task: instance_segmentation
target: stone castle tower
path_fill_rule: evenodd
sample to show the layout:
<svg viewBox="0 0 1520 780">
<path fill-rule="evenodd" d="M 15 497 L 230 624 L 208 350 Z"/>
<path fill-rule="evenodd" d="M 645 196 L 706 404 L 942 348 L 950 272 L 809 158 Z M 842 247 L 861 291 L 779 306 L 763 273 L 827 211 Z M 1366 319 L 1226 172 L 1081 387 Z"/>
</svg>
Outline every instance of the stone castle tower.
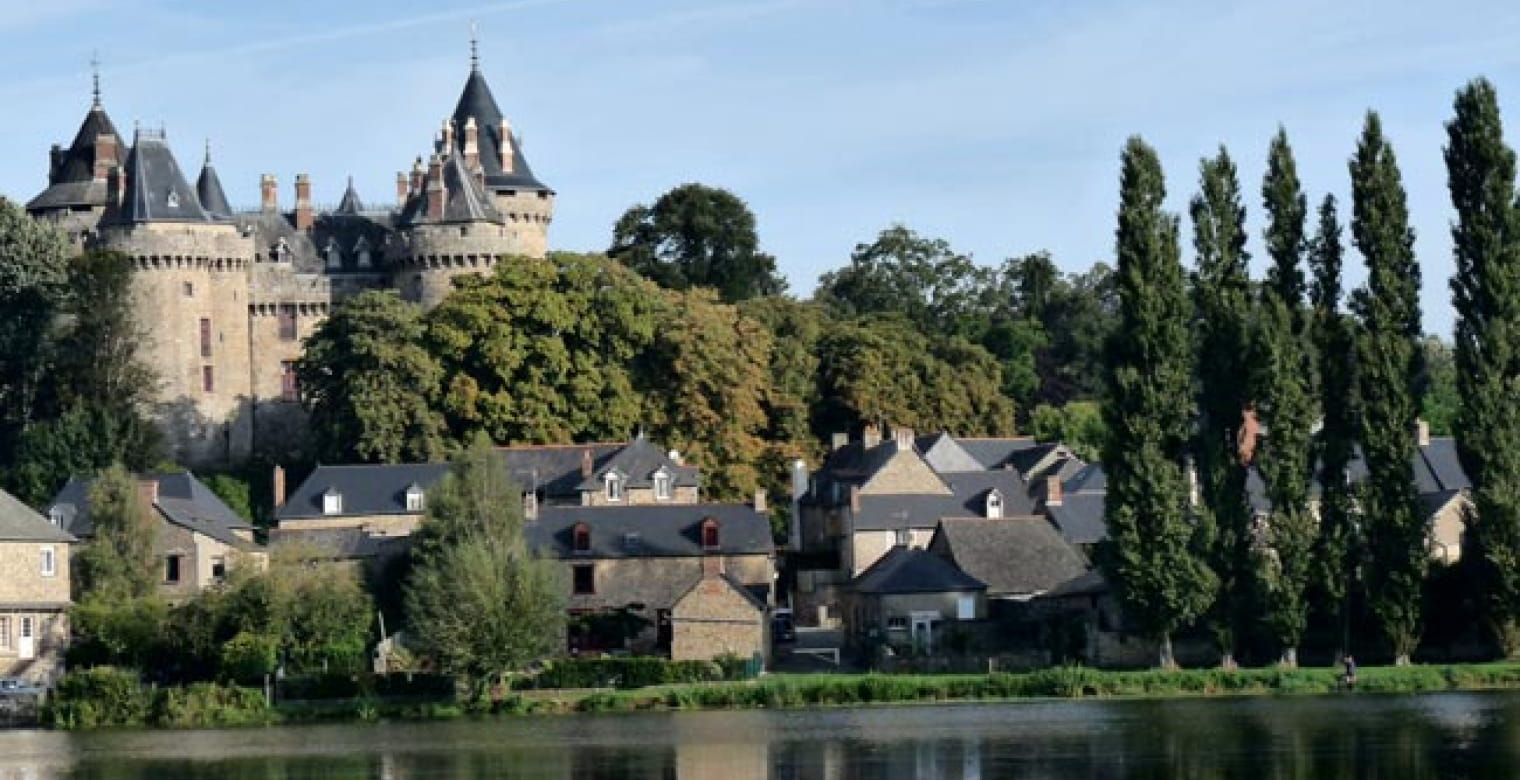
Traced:
<svg viewBox="0 0 1520 780">
<path fill-rule="evenodd" d="M 135 265 L 133 288 L 139 320 L 148 336 L 141 353 L 160 378 L 154 413 L 181 463 L 200 468 L 236 465 L 258 454 L 281 461 L 303 452 L 308 436 L 293 369 L 303 343 L 336 302 L 368 289 L 395 289 L 406 299 L 433 306 L 447 294 L 456 275 L 486 272 L 507 257 L 543 258 L 556 194 L 532 174 L 519 139 L 497 105 L 472 50 L 471 69 L 452 116 L 444 120 L 429 152 L 396 177 L 395 204 L 377 208 L 365 206 L 351 181 L 336 209 L 315 210 L 308 175 L 295 176 L 293 209 L 281 210 L 275 176 L 262 176 L 260 208 L 239 213 L 231 209 L 208 152 L 194 187 L 182 172 L 163 131 L 138 130 L 126 145 L 101 104 L 97 80 L 94 100 L 70 147 L 52 147 L 48 187 L 25 206 L 31 215 L 58 225 L 80 245 L 124 252 Z"/>
</svg>

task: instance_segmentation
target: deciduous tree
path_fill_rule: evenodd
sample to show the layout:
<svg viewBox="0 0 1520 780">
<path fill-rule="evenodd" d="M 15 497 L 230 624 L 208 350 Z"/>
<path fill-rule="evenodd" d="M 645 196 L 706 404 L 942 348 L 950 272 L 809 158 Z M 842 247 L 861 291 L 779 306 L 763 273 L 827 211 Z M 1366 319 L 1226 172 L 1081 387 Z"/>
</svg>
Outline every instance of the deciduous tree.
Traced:
<svg viewBox="0 0 1520 780">
<path fill-rule="evenodd" d="M 781 294 L 786 288 L 786 280 L 778 274 L 774 257 L 760 251 L 754 216 L 742 199 L 724 189 L 689 182 L 666 192 L 651 206 L 637 205 L 625 212 L 614 227 L 613 243 L 607 254 L 663 287 L 678 290 L 704 286 L 716 290 L 723 300 L 731 303 L 755 297 Z"/>
</svg>

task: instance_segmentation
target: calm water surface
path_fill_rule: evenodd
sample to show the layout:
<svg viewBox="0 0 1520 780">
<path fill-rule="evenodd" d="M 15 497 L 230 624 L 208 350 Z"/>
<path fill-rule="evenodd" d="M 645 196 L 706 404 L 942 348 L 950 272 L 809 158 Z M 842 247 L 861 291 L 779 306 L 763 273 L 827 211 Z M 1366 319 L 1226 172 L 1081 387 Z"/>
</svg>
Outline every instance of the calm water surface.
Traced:
<svg viewBox="0 0 1520 780">
<path fill-rule="evenodd" d="M 36 731 L 0 731 L 0 778 L 95 778 L 101 780 L 244 778 L 279 780 L 290 778 L 709 778 L 819 778 L 1353 778 L 1520 777 L 1520 692 L 1403 696 L 1357 695 L 1330 697 L 937 705 L 818 711 L 637 714 L 428 723 L 292 727 L 211 731 L 125 731 L 73 734 Z"/>
</svg>

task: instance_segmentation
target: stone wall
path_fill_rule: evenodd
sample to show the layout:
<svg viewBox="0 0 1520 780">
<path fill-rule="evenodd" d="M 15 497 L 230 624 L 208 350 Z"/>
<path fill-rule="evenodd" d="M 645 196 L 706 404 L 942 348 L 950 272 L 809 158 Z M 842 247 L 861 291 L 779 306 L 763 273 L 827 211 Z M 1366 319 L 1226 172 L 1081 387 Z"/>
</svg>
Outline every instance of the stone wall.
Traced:
<svg viewBox="0 0 1520 780">
<path fill-rule="evenodd" d="M 70 603 L 70 576 L 69 559 L 70 545 L 64 543 L 14 542 L 0 542 L 0 605 L 33 604 L 53 606 Z M 43 548 L 53 548 L 54 575 L 43 576 L 41 565 Z"/>
<path fill-rule="evenodd" d="M 947 495 L 951 492 L 944 482 L 917 453 L 909 449 L 899 449 L 860 489 L 861 495 L 910 494 L 924 494 Z"/>
<path fill-rule="evenodd" d="M 681 505 L 690 505 L 699 503 L 699 488 L 692 486 L 685 487 L 672 487 L 670 499 L 664 500 L 658 499 L 653 488 L 625 488 L 623 501 L 608 501 L 605 489 L 582 491 L 582 506 L 634 506 L 664 504 Z"/>
<path fill-rule="evenodd" d="M 491 223 L 466 223 L 455 225 L 441 225 L 418 227 L 407 234 L 392 253 L 391 262 L 395 271 L 394 284 L 404 298 L 430 308 L 437 305 L 453 288 L 453 280 L 464 274 L 490 274 L 499 260 L 522 262 L 521 254 L 509 228 Z"/>
<path fill-rule="evenodd" d="M 544 257 L 547 253 L 547 234 L 553 216 L 554 196 L 547 192 L 516 191 L 493 193 L 496 207 L 503 214 L 507 221 L 504 232 L 505 237 L 510 241 L 510 248 L 504 253 L 531 257 Z"/>
<path fill-rule="evenodd" d="M 0 677 L 16 677 L 32 684 L 49 686 L 61 676 L 64 668 L 64 655 L 70 641 L 68 613 L 62 609 L 36 609 L 0 609 L 0 618 L 9 619 L 9 645 L 0 645 Z M 19 641 L 22 621 L 29 618 L 33 624 L 34 651 L 32 658 L 24 659 L 19 656 Z"/>
<path fill-rule="evenodd" d="M 727 655 L 749 658 L 758 653 L 764 657 L 769 646 L 767 614 L 723 577 L 707 576 L 702 579 L 674 605 L 671 615 L 672 630 L 671 655 L 672 660 L 705 660 Z"/>
<path fill-rule="evenodd" d="M 852 578 L 858 576 L 888 553 L 897 543 L 898 534 L 896 530 L 855 531 L 850 537 L 844 551 L 845 559 L 841 562 Z M 934 528 L 908 528 L 908 546 L 914 548 L 926 548 L 932 539 L 934 532 Z"/>
</svg>

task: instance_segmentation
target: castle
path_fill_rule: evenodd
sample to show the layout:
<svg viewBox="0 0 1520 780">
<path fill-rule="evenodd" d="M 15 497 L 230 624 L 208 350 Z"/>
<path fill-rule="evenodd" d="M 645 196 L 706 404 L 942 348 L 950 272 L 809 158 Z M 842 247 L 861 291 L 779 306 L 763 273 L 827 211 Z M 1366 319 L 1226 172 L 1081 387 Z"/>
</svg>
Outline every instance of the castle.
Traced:
<svg viewBox="0 0 1520 780">
<path fill-rule="evenodd" d="M 154 412 L 178 462 L 201 469 L 237 465 L 258 454 L 278 459 L 300 449 L 307 433 L 294 370 L 305 340 L 336 303 L 367 289 L 395 289 L 405 299 L 433 306 L 447 294 L 456 275 L 488 271 L 502 256 L 544 257 L 556 194 L 531 172 L 520 141 L 490 91 L 472 44 L 470 72 L 452 115 L 443 121 L 431 153 L 397 174 L 394 205 L 366 207 L 351 183 L 335 210 L 318 211 L 313 207 L 309 175 L 295 176 L 293 209 L 281 210 L 274 175 L 262 176 L 260 209 L 242 213 L 231 209 L 208 153 L 194 186 L 183 173 L 162 131 L 136 130 L 128 147 L 103 108 L 97 77 L 92 104 L 70 147 L 52 146 L 48 187 L 25 205 L 30 215 L 61 227 L 80 247 L 118 251 L 132 259 L 137 316 L 147 335 L 140 354 L 160 379 Z"/>
</svg>

